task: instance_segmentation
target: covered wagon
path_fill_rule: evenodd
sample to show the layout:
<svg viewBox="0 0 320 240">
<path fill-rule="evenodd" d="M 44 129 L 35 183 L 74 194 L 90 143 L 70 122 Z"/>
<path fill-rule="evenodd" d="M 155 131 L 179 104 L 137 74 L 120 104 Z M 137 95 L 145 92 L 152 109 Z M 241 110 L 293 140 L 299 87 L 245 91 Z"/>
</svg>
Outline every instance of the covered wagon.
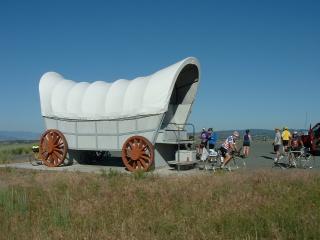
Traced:
<svg viewBox="0 0 320 240">
<path fill-rule="evenodd" d="M 44 164 L 50 167 L 60 166 L 66 159 L 74 158 L 75 161 L 88 151 L 118 153 L 127 169 L 133 171 L 140 169 L 146 171 L 152 167 L 167 165 L 169 161 L 176 160 L 177 152 L 180 159 L 179 144 L 189 142 L 186 125 L 195 97 L 199 83 L 200 75 L 200 65 L 196 58 L 190 57 L 163 69 L 151 75 L 130 80 L 120 79 L 111 83 L 102 81 L 98 81 L 91 83 L 68 80 L 56 72 L 47 72 L 40 79 L 39 87 L 41 110 L 46 130 L 42 135 L 40 141 L 40 157 Z M 189 153 L 184 151 L 183 156 L 187 156 L 187 160 L 193 161 L 194 155 L 191 149 Z"/>
</svg>

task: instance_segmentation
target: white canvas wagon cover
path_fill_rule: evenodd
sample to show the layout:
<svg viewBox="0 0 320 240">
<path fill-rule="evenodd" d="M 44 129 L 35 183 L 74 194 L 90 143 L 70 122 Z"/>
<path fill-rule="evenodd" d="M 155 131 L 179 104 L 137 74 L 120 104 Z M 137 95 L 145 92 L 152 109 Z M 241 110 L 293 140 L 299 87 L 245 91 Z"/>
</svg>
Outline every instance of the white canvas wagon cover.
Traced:
<svg viewBox="0 0 320 240">
<path fill-rule="evenodd" d="M 167 111 L 172 92 L 178 77 L 183 68 L 188 65 L 195 65 L 200 73 L 200 65 L 196 58 L 190 57 L 146 77 L 139 77 L 132 80 L 119 79 L 112 83 L 101 81 L 97 81 L 92 83 L 84 82 L 77 82 L 65 79 L 63 76 L 55 72 L 48 72 L 43 75 L 40 80 L 39 87 L 41 110 L 42 116 L 47 117 L 86 120 L 103 120 L 127 118 L 138 116 L 150 115 L 163 113 Z M 189 104 L 192 104 L 196 91 L 193 91 L 188 97 Z"/>
</svg>

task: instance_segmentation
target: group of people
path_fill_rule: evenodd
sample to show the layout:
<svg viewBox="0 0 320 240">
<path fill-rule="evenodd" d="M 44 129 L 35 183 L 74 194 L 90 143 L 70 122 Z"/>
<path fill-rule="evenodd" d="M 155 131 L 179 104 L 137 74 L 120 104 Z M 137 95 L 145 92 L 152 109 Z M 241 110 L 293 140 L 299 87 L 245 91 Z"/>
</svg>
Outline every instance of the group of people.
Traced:
<svg viewBox="0 0 320 240">
<path fill-rule="evenodd" d="M 230 161 L 233 152 L 238 152 L 236 141 L 240 139 L 240 135 L 238 131 L 234 131 L 232 135 L 228 136 L 225 140 L 221 145 L 219 149 L 221 153 L 222 157 L 221 162 L 221 167 L 224 167 Z M 205 128 L 203 128 L 201 133 L 200 136 L 201 142 L 198 154 L 202 154 L 204 150 L 205 149 L 209 148 L 209 151 L 214 149 L 217 143 L 218 137 L 217 133 L 212 130 L 214 129 L 210 128 L 209 128 L 207 132 Z M 252 139 L 250 134 L 250 130 L 246 130 L 244 135 L 243 138 L 243 148 L 242 157 L 248 157 L 249 155 L 250 147 Z"/>
<path fill-rule="evenodd" d="M 276 156 L 273 161 L 278 162 L 282 157 L 283 159 L 283 154 L 284 154 L 290 150 L 293 151 L 300 151 L 304 146 L 304 144 L 301 138 L 301 134 L 300 136 L 297 131 L 293 131 L 292 135 L 291 133 L 288 128 L 289 127 L 284 127 L 282 132 L 281 133 L 279 128 L 275 128 L 275 137 L 273 142 L 274 150 L 276 154 Z M 281 154 L 280 149 L 282 144 L 282 152 Z"/>
<path fill-rule="evenodd" d="M 290 132 L 288 127 L 284 127 L 281 133 L 279 128 L 275 128 L 275 137 L 273 142 L 274 150 L 276 154 L 274 161 L 277 162 L 282 158 L 284 154 L 290 150 L 293 151 L 300 151 L 304 146 L 301 136 L 297 131 Z M 240 139 L 240 135 L 238 131 L 234 131 L 233 134 L 227 137 L 218 148 L 220 150 L 222 157 L 221 161 L 221 166 L 223 167 L 230 161 L 233 152 L 239 152 L 236 143 Z M 212 130 L 214 129 L 209 127 L 207 131 L 204 127 L 200 135 L 201 143 L 198 149 L 198 155 L 203 155 L 204 150 L 208 149 L 214 151 L 218 140 L 218 134 Z M 248 157 L 252 140 L 252 138 L 250 134 L 250 130 L 246 130 L 243 138 L 243 142 L 242 147 L 243 151 L 241 157 Z"/>
</svg>

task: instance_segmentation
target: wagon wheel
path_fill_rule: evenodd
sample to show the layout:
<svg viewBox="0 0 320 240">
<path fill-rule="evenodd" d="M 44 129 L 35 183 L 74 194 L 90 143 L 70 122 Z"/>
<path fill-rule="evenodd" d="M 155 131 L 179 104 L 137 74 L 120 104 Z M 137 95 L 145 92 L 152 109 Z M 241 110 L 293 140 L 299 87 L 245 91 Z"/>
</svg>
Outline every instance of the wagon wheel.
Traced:
<svg viewBox="0 0 320 240">
<path fill-rule="evenodd" d="M 50 129 L 43 133 L 43 134 L 40 139 L 40 157 L 43 163 L 47 166 L 52 167 L 56 167 L 62 164 L 64 161 L 66 157 L 68 146 L 67 147 L 67 142 L 64 136 L 60 131 L 54 129 Z"/>
<path fill-rule="evenodd" d="M 141 136 L 133 136 L 126 140 L 127 141 L 123 144 L 122 151 L 122 161 L 129 171 L 134 171 L 139 170 L 148 171 L 148 170 L 153 163 L 154 159 L 154 148 L 152 144 L 145 138 Z"/>
</svg>

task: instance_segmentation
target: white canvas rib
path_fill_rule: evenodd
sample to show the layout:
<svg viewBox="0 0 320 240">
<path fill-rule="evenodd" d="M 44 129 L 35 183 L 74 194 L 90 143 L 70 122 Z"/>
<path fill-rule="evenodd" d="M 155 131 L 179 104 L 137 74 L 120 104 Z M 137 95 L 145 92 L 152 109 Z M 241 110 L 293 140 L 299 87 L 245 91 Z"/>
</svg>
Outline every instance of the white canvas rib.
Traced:
<svg viewBox="0 0 320 240">
<path fill-rule="evenodd" d="M 72 119 L 95 120 L 103 120 L 124 118 L 156 114 L 160 114 L 167 111 L 171 95 L 176 81 L 179 74 L 184 67 L 189 64 L 193 64 L 197 66 L 200 73 L 200 64 L 196 58 L 190 57 L 161 70 L 151 75 L 130 80 L 120 79 L 110 83 L 102 81 L 97 81 L 92 83 L 82 82 L 77 82 L 65 79 L 63 76 L 55 72 L 47 72 L 40 78 L 39 88 L 41 108 L 41 112 L 43 116 L 48 117 Z"/>
</svg>

